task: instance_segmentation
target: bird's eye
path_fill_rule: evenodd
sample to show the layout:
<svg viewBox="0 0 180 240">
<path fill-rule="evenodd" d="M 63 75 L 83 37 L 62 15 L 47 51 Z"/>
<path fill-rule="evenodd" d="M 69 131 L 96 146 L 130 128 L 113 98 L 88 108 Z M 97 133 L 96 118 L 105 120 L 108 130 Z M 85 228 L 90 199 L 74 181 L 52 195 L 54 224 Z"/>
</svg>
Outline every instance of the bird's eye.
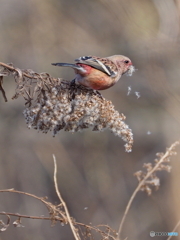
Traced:
<svg viewBox="0 0 180 240">
<path fill-rule="evenodd" d="M 124 63 L 128 64 L 129 62 L 129 60 L 125 60 Z"/>
</svg>

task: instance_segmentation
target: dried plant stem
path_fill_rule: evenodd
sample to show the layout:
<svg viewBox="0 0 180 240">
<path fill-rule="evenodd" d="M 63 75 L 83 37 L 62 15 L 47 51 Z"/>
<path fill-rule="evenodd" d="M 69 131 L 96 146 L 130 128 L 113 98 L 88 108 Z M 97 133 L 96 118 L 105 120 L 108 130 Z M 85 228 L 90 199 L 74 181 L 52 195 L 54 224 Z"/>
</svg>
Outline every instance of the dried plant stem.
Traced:
<svg viewBox="0 0 180 240">
<path fill-rule="evenodd" d="M 119 226 L 118 233 L 118 239 L 120 240 L 121 238 L 121 234 L 124 223 L 127 215 L 134 199 L 136 195 L 141 188 L 145 183 L 145 182 L 158 168 L 165 159 L 170 155 L 172 151 L 179 143 L 179 141 L 177 141 L 173 143 L 167 150 L 156 164 L 146 175 L 139 183 L 137 187 L 133 193 L 125 209 L 125 211 L 123 215 L 122 219 Z"/>
<path fill-rule="evenodd" d="M 38 200 L 45 204 L 45 205 L 49 211 L 50 208 L 51 209 L 54 211 L 55 210 L 56 210 L 54 206 L 49 202 L 45 200 L 47 198 L 43 197 L 39 197 L 33 194 L 28 193 L 12 189 L 2 189 L 4 190 L 0 190 L 0 194 L 2 192 L 8 192 L 22 194 L 28 196 L 29 196 Z M 25 215 L 25 219 L 26 218 L 39 219 L 52 220 L 52 217 L 41 217 L 31 216 L 27 216 Z M 63 213 L 62 211 L 58 211 L 58 212 L 62 217 L 62 219 L 66 219 L 66 217 Z M 24 215 L 17 214 L 11 214 L 13 213 L 9 214 L 10 215 L 15 216 L 19 216 L 23 217 Z M 1 211 L 0 213 L 1 215 Z M 2 214 L 4 214 L 3 212 Z"/>
<path fill-rule="evenodd" d="M 109 228 L 109 226 L 105 225 L 99 225 L 95 227 L 93 226 L 87 225 L 83 223 L 77 222 L 75 220 L 74 224 L 77 225 L 82 226 L 82 227 L 90 229 L 100 233 L 101 234 L 103 234 L 108 240 L 108 236 L 109 237 L 114 240 L 115 240 L 115 237 L 108 233 L 108 234 L 104 231 L 101 230 L 97 227 L 104 227 Z M 0 212 L 0 215 L 11 216 L 22 218 L 34 219 L 39 220 L 52 220 L 52 218 L 51 217 L 37 216 L 22 215 L 22 214 L 6 212 Z M 55 221 L 56 220 L 60 220 L 56 215 Z M 63 218 L 62 221 L 63 223 Z"/>
<path fill-rule="evenodd" d="M 34 216 L 24 215 L 16 213 L 4 212 L 0 212 L 0 215 L 4 215 L 8 216 L 6 215 L 13 216 L 21 218 L 35 219 L 40 220 L 51 220 L 51 218 L 50 217 L 38 216 Z"/>
<path fill-rule="evenodd" d="M 176 230 L 180 225 L 180 221 L 178 221 L 178 222 L 172 231 L 173 232 L 177 231 Z M 166 239 L 169 240 L 174 236 L 170 236 Z"/>
<path fill-rule="evenodd" d="M 0 66 L 2 66 L 12 71 L 16 71 L 19 75 L 19 71 L 16 67 L 15 69 L 14 67 L 4 63 L 0 62 Z M 30 75 L 26 73 L 23 73 L 24 76 L 31 79 L 33 78 L 34 79 L 38 79 L 38 77 L 33 76 L 33 77 Z"/>
<path fill-rule="evenodd" d="M 77 229 L 79 228 L 75 229 L 75 226 L 83 227 L 87 230 L 92 230 L 98 233 L 105 238 L 115 240 L 117 235 L 115 230 L 111 229 L 109 226 L 105 225 L 101 225 L 93 226 L 78 222 L 74 220 L 72 221 L 69 214 L 67 217 L 67 206 L 65 212 L 59 209 L 61 208 L 58 208 L 64 206 L 62 203 L 62 196 L 61 199 L 61 204 L 57 205 L 54 205 L 46 200 L 46 197 L 39 197 L 35 195 L 28 193 L 11 189 L 3 189 L 5 190 L 0 190 L 0 193 L 5 193 L 3 192 L 22 194 L 27 196 L 32 197 L 44 203 L 47 208 L 49 212 L 49 216 L 48 217 L 43 215 L 39 216 L 23 215 L 23 214 L 8 212 L 0 212 L 0 215 L 10 216 L 8 218 L 11 216 L 17 217 L 18 219 L 23 218 L 34 219 L 45 220 L 49 220 L 52 222 L 52 226 L 57 222 L 63 223 L 67 223 L 70 218 L 70 222 L 74 227 L 74 231 L 79 230 Z M 76 239 L 80 240 L 79 234 L 75 232 L 77 237 Z M 101 229 L 99 228 L 105 228 L 105 230 Z M 108 232 L 105 231 L 108 229 Z"/>
<path fill-rule="evenodd" d="M 65 202 L 64 201 L 62 197 L 58 188 L 57 177 L 57 167 L 56 158 L 54 154 L 53 153 L 54 167 L 54 182 L 56 193 L 59 199 L 63 206 L 68 220 L 70 225 L 70 227 L 74 236 L 74 237 L 76 240 L 80 240 L 80 237 L 79 237 L 77 232 L 76 231 L 71 219 L 68 209 Z"/>
<path fill-rule="evenodd" d="M 12 189 L 6 189 L 0 190 L 0 194 L 2 192 L 9 192 L 21 194 L 29 196 L 41 201 L 42 202 L 46 204 L 48 202 L 44 200 L 46 199 L 42 197 L 37 197 L 36 195 L 24 192 L 16 190 L 15 191 L 12 187 Z"/>
<path fill-rule="evenodd" d="M 3 97 L 6 103 L 8 101 L 4 90 L 2 86 L 3 80 L 3 76 L 0 76 L 0 90 L 2 93 Z"/>
<path fill-rule="evenodd" d="M 39 220 L 51 220 L 51 217 L 37 216 L 24 215 L 16 213 L 4 212 L 0 212 L 0 215 L 3 215 L 8 216 L 6 215 L 22 218 L 34 219 Z M 96 227 L 90 226 L 83 223 L 77 222 L 75 220 L 74 224 L 85 227 L 86 228 L 88 228 L 97 232 L 102 233 L 108 237 L 108 236 L 115 240 L 114 236 L 111 235 L 106 233 L 107 232 L 105 232 L 97 228 L 100 227 L 105 227 L 109 228 L 109 226 L 105 225 L 99 225 Z M 60 220 L 58 219 L 57 218 L 56 216 L 56 219 L 57 220 Z"/>
</svg>

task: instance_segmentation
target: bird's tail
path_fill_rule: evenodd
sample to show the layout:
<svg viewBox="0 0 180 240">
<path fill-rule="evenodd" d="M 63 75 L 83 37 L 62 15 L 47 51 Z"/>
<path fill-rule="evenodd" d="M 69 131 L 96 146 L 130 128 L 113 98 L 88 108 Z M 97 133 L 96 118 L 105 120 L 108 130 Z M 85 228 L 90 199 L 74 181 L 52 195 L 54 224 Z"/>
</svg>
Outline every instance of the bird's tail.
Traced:
<svg viewBox="0 0 180 240">
<path fill-rule="evenodd" d="M 65 67 L 71 67 L 71 68 L 79 70 L 79 72 L 84 73 L 86 73 L 86 70 L 82 67 L 79 65 L 67 63 L 53 63 L 51 64 L 55 66 L 59 66 L 62 67 L 60 66 Z"/>
<path fill-rule="evenodd" d="M 51 64 L 55 66 L 59 66 L 62 67 L 60 66 L 65 67 L 69 67 L 77 69 L 80 69 L 81 67 L 75 64 L 65 63 L 53 63 Z"/>
</svg>

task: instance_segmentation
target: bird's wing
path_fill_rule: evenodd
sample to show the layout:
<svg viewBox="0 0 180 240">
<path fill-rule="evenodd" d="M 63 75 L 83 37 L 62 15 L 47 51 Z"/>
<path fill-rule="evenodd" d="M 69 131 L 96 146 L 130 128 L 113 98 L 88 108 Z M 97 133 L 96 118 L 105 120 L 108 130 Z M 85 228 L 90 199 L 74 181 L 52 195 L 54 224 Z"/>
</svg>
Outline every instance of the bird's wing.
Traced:
<svg viewBox="0 0 180 240">
<path fill-rule="evenodd" d="M 77 59 L 74 60 L 78 63 L 80 63 L 85 64 L 97 69 L 103 72 L 112 77 L 115 77 L 117 74 L 117 68 L 115 64 L 109 59 L 105 58 L 102 58 L 90 56 L 85 56 L 81 57 Z"/>
</svg>

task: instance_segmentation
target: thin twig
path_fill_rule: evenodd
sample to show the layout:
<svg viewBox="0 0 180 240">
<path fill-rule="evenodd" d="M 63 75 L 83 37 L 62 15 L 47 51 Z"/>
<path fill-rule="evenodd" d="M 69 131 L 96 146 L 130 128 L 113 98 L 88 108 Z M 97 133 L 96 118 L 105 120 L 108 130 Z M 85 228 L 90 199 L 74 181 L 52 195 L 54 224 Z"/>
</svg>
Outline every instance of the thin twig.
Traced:
<svg viewBox="0 0 180 240">
<path fill-rule="evenodd" d="M 39 197 L 33 194 L 27 193 L 22 191 L 14 190 L 13 188 L 11 189 L 6 189 L 0 190 L 0 192 L 8 192 L 17 193 L 29 196 L 39 200 L 46 204 L 47 203 L 49 203 L 43 199 L 45 199 L 45 197 Z"/>
<path fill-rule="evenodd" d="M 80 238 L 77 233 L 71 219 L 68 209 L 65 202 L 64 201 L 62 197 L 58 188 L 57 177 L 57 167 L 56 158 L 54 154 L 53 153 L 54 167 L 54 182 L 56 193 L 59 199 L 63 206 L 66 213 L 66 215 L 70 225 L 70 227 L 74 236 L 76 240 L 80 240 Z"/>
<path fill-rule="evenodd" d="M 56 210 L 56 206 L 53 205 L 49 202 L 45 200 L 47 198 L 45 197 L 39 197 L 33 194 L 28 193 L 12 189 L 2 189 L 4 190 L 0 190 L 0 194 L 2 192 L 8 192 L 21 194 L 32 197 L 36 199 L 42 201 L 40 202 L 44 203 L 48 210 L 51 209 L 53 211 L 58 211 L 58 212 L 62 217 L 63 219 L 67 219 L 66 218 L 62 211 L 59 211 L 57 208 Z M 52 216 L 50 219 L 52 220 Z"/>
<path fill-rule="evenodd" d="M 116 237 L 114 237 L 118 234 L 116 232 L 107 225 L 101 225 L 93 226 L 87 225 L 83 223 L 77 222 L 74 223 L 80 226 L 84 226 L 82 227 L 87 228 L 95 231 L 100 233 L 102 236 L 102 234 L 105 235 L 106 239 L 110 238 L 109 237 L 114 240 L 116 240 Z M 106 233 L 106 232 L 101 230 L 100 227 L 105 227 L 110 229 L 112 233 L 113 231 L 115 235 L 115 236 L 110 235 L 112 234 Z"/>
<path fill-rule="evenodd" d="M 140 181 L 137 187 L 133 193 L 125 209 L 125 211 L 123 215 L 122 219 L 119 226 L 118 233 L 118 239 L 120 240 L 121 238 L 121 234 L 124 223 L 127 215 L 134 199 L 136 195 L 140 190 L 142 186 L 143 186 L 145 182 L 158 168 L 164 160 L 166 158 L 170 155 L 171 152 L 174 148 L 175 147 L 179 144 L 179 141 L 177 141 L 171 145 L 164 154 L 161 158 L 152 169 L 151 171 L 147 172 L 146 176 L 143 178 L 141 182 Z"/>
<path fill-rule="evenodd" d="M 178 222 L 172 231 L 173 232 L 177 231 L 176 230 L 180 225 L 180 221 L 178 221 Z M 169 240 L 174 236 L 170 236 L 166 239 Z"/>
<path fill-rule="evenodd" d="M 0 90 L 2 93 L 3 97 L 6 103 L 8 101 L 4 90 L 2 85 L 3 83 L 3 76 L 0 76 Z"/>
<path fill-rule="evenodd" d="M 19 75 L 19 70 L 18 72 L 19 69 L 14 68 L 14 67 L 4 63 L 0 62 L 0 65 L 10 70 L 16 71 Z M 23 72 L 23 75 L 28 78 L 33 79 L 38 79 L 39 77 L 32 76 L 27 74 Z"/>
<path fill-rule="evenodd" d="M 16 213 L 2 212 L 0 212 L 0 215 L 6 215 L 22 218 L 36 219 L 41 220 L 51 220 L 51 217 L 38 216 L 34 216 L 24 215 Z"/>
<path fill-rule="evenodd" d="M 43 216 L 35 216 L 25 215 L 17 213 L 5 212 L 0 212 L 0 215 L 7 215 L 16 217 L 21 218 L 35 219 L 44 220 L 51 220 L 49 221 L 55 220 L 53 221 L 67 222 L 67 216 L 61 211 L 57 208 L 60 205 L 56 206 L 54 205 L 49 202 L 45 201 L 45 198 L 41 197 L 37 197 L 37 196 L 32 194 L 12 189 L 3 189 L 5 190 L 0 190 L 0 193 L 4 192 L 13 193 L 23 194 L 24 195 L 29 196 L 41 201 L 43 203 L 47 206 L 49 210 L 49 214 L 51 212 L 55 212 L 59 213 L 62 217 L 61 219 L 58 215 L 59 214 L 55 214 L 52 216 L 47 217 Z M 87 229 L 90 229 L 100 233 L 101 235 L 106 237 L 107 239 L 110 238 L 114 240 L 116 239 L 116 237 L 100 229 L 99 227 L 106 227 L 110 229 L 110 227 L 105 225 L 103 225 L 93 226 L 78 222 L 74 221 L 74 225 L 77 225 L 83 227 Z M 115 231 L 111 229 L 111 232 L 114 232 L 116 236 L 116 234 Z"/>
<path fill-rule="evenodd" d="M 40 220 L 52 220 L 52 217 L 38 216 L 23 215 L 18 213 L 2 212 L 0 212 L 0 215 L 4 215 L 7 216 L 7 215 L 16 217 L 20 218 L 24 218 Z M 96 227 L 84 224 L 85 223 L 75 222 L 73 223 L 75 224 L 85 228 L 88 228 L 95 231 L 100 233 L 102 236 L 102 234 L 106 236 L 107 238 L 109 237 L 113 239 L 114 240 L 115 240 L 115 237 L 108 233 L 108 234 L 104 231 L 97 227 L 108 227 L 110 226 L 103 225 L 99 225 Z M 64 219 L 60 218 L 57 215 L 56 217 L 55 215 L 54 220 L 64 222 Z"/>
</svg>

